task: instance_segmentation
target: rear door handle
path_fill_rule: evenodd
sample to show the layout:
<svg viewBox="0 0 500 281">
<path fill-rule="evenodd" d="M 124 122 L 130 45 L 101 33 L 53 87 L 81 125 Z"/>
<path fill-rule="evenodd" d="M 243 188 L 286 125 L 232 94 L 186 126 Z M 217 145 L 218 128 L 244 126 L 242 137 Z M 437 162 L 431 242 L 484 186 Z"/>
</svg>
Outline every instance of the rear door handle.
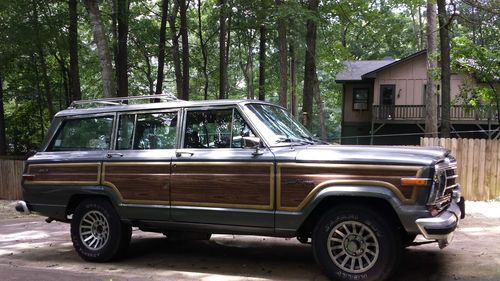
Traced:
<svg viewBox="0 0 500 281">
<path fill-rule="evenodd" d="M 107 153 L 106 157 L 108 158 L 119 157 L 123 157 L 123 154 L 121 153 Z"/>
</svg>

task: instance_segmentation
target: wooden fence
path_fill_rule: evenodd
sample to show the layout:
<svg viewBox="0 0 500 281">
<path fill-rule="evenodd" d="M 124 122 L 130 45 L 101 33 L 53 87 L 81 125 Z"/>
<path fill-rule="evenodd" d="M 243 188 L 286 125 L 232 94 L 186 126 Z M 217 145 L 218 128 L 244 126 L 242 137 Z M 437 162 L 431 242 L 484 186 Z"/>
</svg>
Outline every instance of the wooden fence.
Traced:
<svg viewBox="0 0 500 281">
<path fill-rule="evenodd" d="M 452 155 L 456 158 L 458 166 L 458 180 L 462 189 L 462 193 L 467 200 L 480 201 L 500 199 L 500 140 L 472 139 L 429 138 L 421 138 L 421 146 L 441 146 L 451 150 Z"/>
<path fill-rule="evenodd" d="M 0 161 L 0 199 L 5 199 L 12 200 L 21 199 L 22 195 L 21 184 L 21 179 L 24 165 L 23 160 L 15 159 L 3 159 L 3 157 Z"/>
</svg>

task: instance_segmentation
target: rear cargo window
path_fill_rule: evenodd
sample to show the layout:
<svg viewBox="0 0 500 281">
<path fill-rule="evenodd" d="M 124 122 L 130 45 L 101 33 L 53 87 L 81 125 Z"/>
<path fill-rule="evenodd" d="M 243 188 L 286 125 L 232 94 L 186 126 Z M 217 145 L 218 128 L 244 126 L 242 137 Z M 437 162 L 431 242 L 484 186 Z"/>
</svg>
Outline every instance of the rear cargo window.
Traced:
<svg viewBox="0 0 500 281">
<path fill-rule="evenodd" d="M 138 150 L 163 149 L 174 149 L 176 144 L 177 112 L 165 112 L 163 113 L 128 114 L 121 115 L 118 130 L 118 136 L 116 146 L 117 150 L 137 149 Z"/>
<path fill-rule="evenodd" d="M 63 122 L 55 137 L 49 147 L 47 151 L 71 151 L 94 150 L 105 150 L 109 149 L 111 140 L 111 135 L 113 123 L 113 117 L 109 116 L 103 117 L 86 118 L 76 119 L 68 119 Z"/>
</svg>

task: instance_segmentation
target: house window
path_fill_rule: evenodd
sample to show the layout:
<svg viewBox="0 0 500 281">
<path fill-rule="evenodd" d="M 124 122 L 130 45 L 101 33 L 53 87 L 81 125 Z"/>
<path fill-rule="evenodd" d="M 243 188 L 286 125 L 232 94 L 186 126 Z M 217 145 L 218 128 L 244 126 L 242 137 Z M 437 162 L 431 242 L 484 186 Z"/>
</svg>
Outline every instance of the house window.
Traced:
<svg viewBox="0 0 500 281">
<path fill-rule="evenodd" d="M 364 111 L 368 110 L 369 91 L 368 88 L 354 88 L 353 91 L 353 110 Z"/>
</svg>

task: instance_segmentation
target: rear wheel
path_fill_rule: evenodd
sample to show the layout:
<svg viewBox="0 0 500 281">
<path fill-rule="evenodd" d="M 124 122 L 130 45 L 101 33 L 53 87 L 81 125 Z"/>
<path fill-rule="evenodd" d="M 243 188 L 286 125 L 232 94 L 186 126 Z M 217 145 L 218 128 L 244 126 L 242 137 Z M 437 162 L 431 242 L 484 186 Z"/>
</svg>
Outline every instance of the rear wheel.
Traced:
<svg viewBox="0 0 500 281">
<path fill-rule="evenodd" d="M 401 252 L 401 240 L 394 227 L 384 219 L 382 215 L 368 208 L 360 206 L 339 206 L 325 213 L 318 222 L 313 232 L 312 243 L 314 254 L 316 259 L 329 278 L 337 280 L 384 280 L 391 274 L 399 259 Z"/>
<path fill-rule="evenodd" d="M 116 211 L 108 201 L 103 199 L 88 199 L 81 202 L 77 207 L 73 215 L 71 223 L 71 236 L 74 248 L 83 259 L 94 262 L 104 262 L 121 256 L 126 250 L 131 238 L 131 226 L 122 223 Z"/>
</svg>

